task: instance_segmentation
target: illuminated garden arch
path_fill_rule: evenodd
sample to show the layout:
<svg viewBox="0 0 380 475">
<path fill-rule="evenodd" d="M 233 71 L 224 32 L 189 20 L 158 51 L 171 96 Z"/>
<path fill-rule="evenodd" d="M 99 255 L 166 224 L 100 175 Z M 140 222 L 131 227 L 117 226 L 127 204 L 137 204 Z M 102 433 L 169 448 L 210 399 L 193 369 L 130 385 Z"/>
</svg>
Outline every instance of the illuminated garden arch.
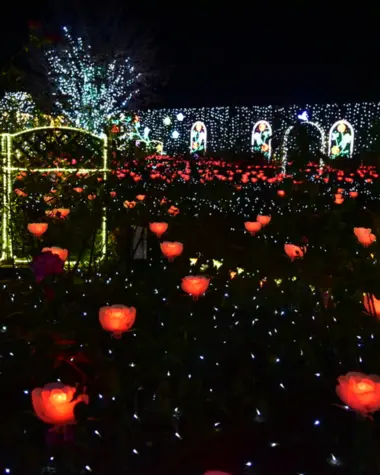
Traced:
<svg viewBox="0 0 380 475">
<path fill-rule="evenodd" d="M 207 150 L 207 129 L 203 121 L 197 121 L 191 126 L 190 139 L 190 149 L 191 153 L 195 153 L 204 152 Z"/>
<path fill-rule="evenodd" d="M 334 158 L 351 158 L 353 154 L 354 142 L 354 130 L 351 124 L 346 120 L 342 119 L 334 123 L 329 132 L 329 148 L 328 153 L 329 157 Z"/>
<path fill-rule="evenodd" d="M 272 132 L 272 128 L 268 121 L 262 120 L 258 120 L 253 127 L 252 132 L 251 143 L 251 147 L 253 152 L 261 153 L 268 159 L 270 159 L 272 151 L 271 142 Z"/>
<path fill-rule="evenodd" d="M 75 173 L 80 174 L 99 173 L 104 183 L 107 179 L 108 165 L 108 137 L 104 134 L 99 136 L 86 130 L 74 127 L 64 126 L 57 127 L 53 126 L 40 127 L 30 128 L 13 134 L 7 133 L 0 134 L 0 140 L 1 154 L 3 158 L 2 166 L 3 204 L 2 229 L 2 250 L 0 260 L 2 262 L 11 260 L 16 264 L 25 264 L 29 260 L 15 255 L 10 228 L 11 222 L 11 209 L 13 189 L 13 175 L 19 172 L 23 172 L 27 171 L 41 173 Z M 98 167 L 94 168 L 87 167 L 83 168 L 77 167 L 77 168 L 53 166 L 48 168 L 34 167 L 33 164 L 28 168 L 22 160 L 28 163 L 28 152 L 33 151 L 37 156 L 40 150 L 44 150 L 43 145 L 47 148 L 47 143 L 58 139 L 65 135 L 65 131 L 79 134 L 85 137 L 90 137 L 96 140 L 101 150 L 101 162 Z M 101 260 L 106 256 L 107 234 L 107 226 L 106 209 L 102 207 L 101 226 Z M 38 141 L 39 150 L 33 149 L 35 133 L 45 133 L 46 142 Z M 17 144 L 17 139 L 22 137 L 24 139 L 21 144 Z"/>
<path fill-rule="evenodd" d="M 305 121 L 301 123 L 304 125 L 308 125 L 312 126 L 316 128 L 320 134 L 321 140 L 321 145 L 320 150 L 322 154 L 326 154 L 327 153 L 327 149 L 326 136 L 325 132 L 321 126 L 318 123 L 309 121 Z M 290 132 L 295 128 L 294 124 L 286 129 L 283 140 L 283 160 L 284 164 L 286 164 L 288 156 L 289 148 L 288 149 L 288 144 Z"/>
</svg>

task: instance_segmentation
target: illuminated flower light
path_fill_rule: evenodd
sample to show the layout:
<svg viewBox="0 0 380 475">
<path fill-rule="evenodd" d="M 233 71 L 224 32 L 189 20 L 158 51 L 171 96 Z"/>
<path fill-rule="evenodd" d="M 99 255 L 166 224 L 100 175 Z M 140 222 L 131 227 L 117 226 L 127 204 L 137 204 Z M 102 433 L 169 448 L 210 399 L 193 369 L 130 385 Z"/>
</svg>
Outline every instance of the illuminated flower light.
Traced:
<svg viewBox="0 0 380 475">
<path fill-rule="evenodd" d="M 366 416 L 380 409 L 380 377 L 376 375 L 368 375 L 356 372 L 350 372 L 343 376 L 339 376 L 336 391 L 339 398 L 348 406 L 352 409 Z"/>
<path fill-rule="evenodd" d="M 261 215 L 257 215 L 257 222 L 259 222 L 262 226 L 263 227 L 267 226 L 270 222 L 271 220 L 271 216 Z"/>
<path fill-rule="evenodd" d="M 278 190 L 277 193 L 278 196 L 283 197 L 285 196 L 285 191 L 283 190 Z"/>
<path fill-rule="evenodd" d="M 46 232 L 48 228 L 48 224 L 46 223 L 29 223 L 27 227 L 28 231 L 36 237 L 39 238 Z"/>
<path fill-rule="evenodd" d="M 133 325 L 135 321 L 136 317 L 136 308 L 132 307 L 128 307 L 123 305 L 114 305 L 112 306 L 105 306 L 100 308 L 99 313 L 99 320 L 102 327 L 105 331 L 111 332 L 114 338 L 120 339 L 123 333 L 129 331 Z"/>
<path fill-rule="evenodd" d="M 20 189 L 15 189 L 14 192 L 15 192 L 17 196 L 23 197 L 27 197 L 29 195 L 22 190 Z"/>
<path fill-rule="evenodd" d="M 182 254 L 183 250 L 183 244 L 179 242 L 173 242 L 165 241 L 160 244 L 160 247 L 162 252 L 168 259 L 171 262 L 177 257 Z"/>
<path fill-rule="evenodd" d="M 42 249 L 42 252 L 50 252 L 53 254 L 58 256 L 61 260 L 65 262 L 68 258 L 68 251 L 67 249 L 63 249 L 59 247 L 53 247 L 55 246 L 51 247 L 46 247 Z"/>
<path fill-rule="evenodd" d="M 354 233 L 359 243 L 363 245 L 363 247 L 367 247 L 371 245 L 372 243 L 376 241 L 376 236 L 372 233 L 370 228 L 355 227 L 354 229 Z"/>
<path fill-rule="evenodd" d="M 194 300 L 197 300 L 200 296 L 204 294 L 208 288 L 210 283 L 210 279 L 206 277 L 202 276 L 187 276 L 182 279 L 181 287 L 183 291 L 192 296 Z"/>
<path fill-rule="evenodd" d="M 168 213 L 173 216 L 177 216 L 180 212 L 179 208 L 173 205 L 168 209 Z"/>
<path fill-rule="evenodd" d="M 152 222 L 154 223 L 149 223 L 149 229 L 159 238 L 167 231 L 168 227 L 168 223 L 162 222 Z"/>
<path fill-rule="evenodd" d="M 363 297 L 363 304 L 366 310 L 370 315 L 375 316 L 379 319 L 380 319 L 380 300 L 379 300 L 372 294 L 364 294 Z"/>
<path fill-rule="evenodd" d="M 130 201 L 126 200 L 125 202 L 124 200 L 123 206 L 128 209 L 131 209 L 135 207 L 137 203 L 135 202 L 137 201 Z"/>
<path fill-rule="evenodd" d="M 256 236 L 254 235 L 261 230 L 262 226 L 262 224 L 261 223 L 257 221 L 253 222 L 249 222 L 249 221 L 244 223 L 245 228 L 252 236 Z"/>
<path fill-rule="evenodd" d="M 144 201 L 146 197 L 146 195 L 140 194 L 136 196 L 136 199 L 139 201 Z"/>
<path fill-rule="evenodd" d="M 49 217 L 53 218 L 57 218 L 64 219 L 70 214 L 70 209 L 66 208 L 58 208 L 56 209 L 50 210 L 46 210 L 45 214 Z"/>
<path fill-rule="evenodd" d="M 63 425 L 76 424 L 74 412 L 75 406 L 79 403 L 89 404 L 89 397 L 84 394 L 76 394 L 76 388 L 58 382 L 48 384 L 41 388 L 35 388 L 31 393 L 33 409 L 40 420 L 46 423 L 60 426 Z"/>
<path fill-rule="evenodd" d="M 349 194 L 350 197 L 354 199 L 358 197 L 358 191 L 350 191 Z"/>
<path fill-rule="evenodd" d="M 294 245 L 295 244 L 285 244 L 284 247 L 285 252 L 292 262 L 297 259 L 303 258 L 306 252 L 307 248 L 303 246 L 302 247 Z"/>
</svg>

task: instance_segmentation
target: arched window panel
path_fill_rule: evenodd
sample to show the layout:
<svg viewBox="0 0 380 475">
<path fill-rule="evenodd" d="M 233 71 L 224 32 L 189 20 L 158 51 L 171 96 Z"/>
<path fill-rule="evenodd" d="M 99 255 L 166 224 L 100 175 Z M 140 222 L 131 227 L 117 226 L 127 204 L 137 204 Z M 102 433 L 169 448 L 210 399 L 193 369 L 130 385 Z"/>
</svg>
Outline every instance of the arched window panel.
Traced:
<svg viewBox="0 0 380 475">
<path fill-rule="evenodd" d="M 202 121 L 197 121 L 191 126 L 190 141 L 190 149 L 191 153 L 199 153 L 207 151 L 207 129 L 205 125 Z"/>
<path fill-rule="evenodd" d="M 329 157 L 333 159 L 340 158 L 351 158 L 353 154 L 354 140 L 354 130 L 352 126 L 348 121 L 344 120 L 340 120 L 335 122 L 331 128 L 329 134 Z"/>
<path fill-rule="evenodd" d="M 268 159 L 270 159 L 272 151 L 271 143 L 272 131 L 271 125 L 266 120 L 261 120 L 256 122 L 252 130 L 251 144 L 251 148 L 252 152 L 257 153 L 261 153 Z"/>
</svg>

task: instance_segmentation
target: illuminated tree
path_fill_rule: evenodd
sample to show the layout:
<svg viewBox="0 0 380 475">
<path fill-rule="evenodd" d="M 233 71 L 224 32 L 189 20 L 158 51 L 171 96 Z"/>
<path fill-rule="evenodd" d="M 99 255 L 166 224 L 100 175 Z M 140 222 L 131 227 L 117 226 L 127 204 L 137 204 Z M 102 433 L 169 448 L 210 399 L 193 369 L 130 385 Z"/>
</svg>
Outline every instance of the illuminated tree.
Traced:
<svg viewBox="0 0 380 475">
<path fill-rule="evenodd" d="M 51 87 L 54 104 L 59 113 L 67 117 L 73 125 L 89 130 L 96 133 L 101 133 L 114 117 L 119 116 L 127 108 L 132 97 L 138 93 L 138 82 L 140 74 L 136 72 L 130 58 L 123 53 L 116 53 L 112 56 L 95 54 L 89 41 L 80 37 L 73 37 L 65 26 L 62 41 L 56 45 L 51 45 L 44 52 L 47 63 L 47 70 L 48 80 Z"/>
<path fill-rule="evenodd" d="M 8 132 L 10 133 L 19 131 L 28 126 L 32 126 L 36 112 L 36 106 L 32 97 L 29 93 L 18 91 L 20 92 L 7 92 L 0 101 L 0 132 Z"/>
</svg>

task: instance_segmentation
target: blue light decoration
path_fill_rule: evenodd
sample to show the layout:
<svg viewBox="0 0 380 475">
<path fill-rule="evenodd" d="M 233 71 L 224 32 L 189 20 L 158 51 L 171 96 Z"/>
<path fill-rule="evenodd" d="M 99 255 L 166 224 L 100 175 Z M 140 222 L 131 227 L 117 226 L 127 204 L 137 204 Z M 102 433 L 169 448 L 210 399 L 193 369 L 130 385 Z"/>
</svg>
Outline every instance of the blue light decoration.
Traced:
<svg viewBox="0 0 380 475">
<path fill-rule="evenodd" d="M 309 117 L 307 111 L 304 111 L 300 114 L 298 114 L 298 119 L 302 121 L 309 121 Z"/>
</svg>

